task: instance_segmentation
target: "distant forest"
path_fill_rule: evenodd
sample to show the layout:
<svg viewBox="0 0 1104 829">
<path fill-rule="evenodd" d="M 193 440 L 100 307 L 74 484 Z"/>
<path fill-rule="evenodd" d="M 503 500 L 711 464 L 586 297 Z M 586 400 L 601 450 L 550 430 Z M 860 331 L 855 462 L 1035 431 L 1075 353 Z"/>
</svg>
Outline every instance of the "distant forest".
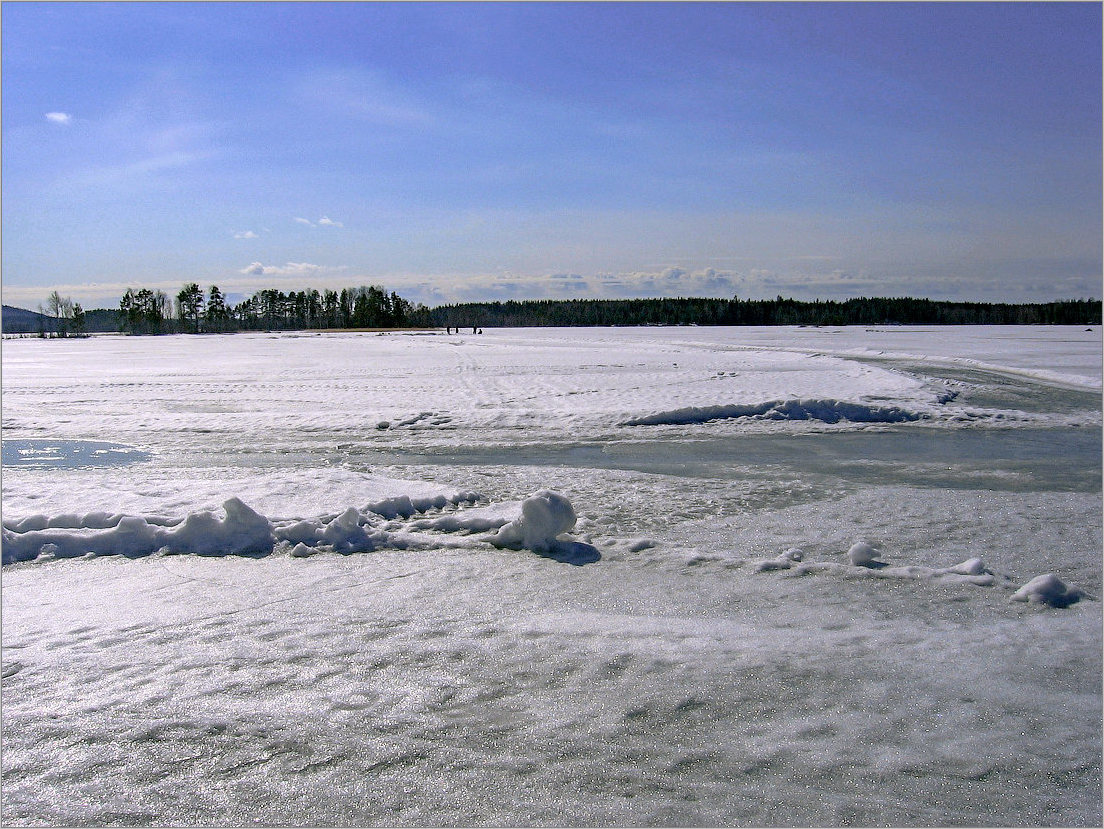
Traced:
<svg viewBox="0 0 1104 829">
<path fill-rule="evenodd" d="M 113 331 L 137 334 L 204 333 L 264 330 L 539 327 L 637 326 L 648 325 L 759 326 L 788 325 L 827 326 L 899 324 L 948 325 L 993 324 L 1101 324 L 1102 303 L 1094 298 L 1029 304 L 953 302 L 924 299 L 879 297 L 805 302 L 779 296 L 772 300 L 690 298 L 538 300 L 456 304 L 430 308 L 412 303 L 377 285 L 340 290 L 262 291 L 237 304 L 230 304 L 216 285 L 204 293 L 196 283 L 188 283 L 174 298 L 153 289 L 127 290 L 118 309 L 80 310 L 80 306 L 56 296 L 51 315 L 4 307 L 3 332 L 67 335 Z"/>
<path fill-rule="evenodd" d="M 1097 300 L 1075 300 L 1033 304 L 1000 304 L 938 301 L 908 298 L 860 298 L 841 301 L 800 301 L 778 297 L 772 300 L 682 298 L 611 300 L 554 300 L 472 303 L 437 307 L 427 312 L 432 326 L 465 326 L 488 327 L 685 325 L 727 326 L 919 324 L 930 325 L 999 324 L 1101 324 L 1101 302 Z"/>
</svg>

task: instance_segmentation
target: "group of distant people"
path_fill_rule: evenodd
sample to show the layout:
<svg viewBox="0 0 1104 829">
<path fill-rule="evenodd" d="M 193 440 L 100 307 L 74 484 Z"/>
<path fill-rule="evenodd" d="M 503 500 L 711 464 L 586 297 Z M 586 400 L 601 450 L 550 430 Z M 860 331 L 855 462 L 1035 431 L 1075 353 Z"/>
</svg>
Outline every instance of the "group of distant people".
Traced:
<svg viewBox="0 0 1104 829">
<path fill-rule="evenodd" d="M 446 333 L 449 334 L 455 333 L 460 334 L 460 327 L 456 327 L 446 326 Z M 483 333 L 482 329 L 474 326 L 472 328 L 472 334 L 481 334 Z"/>
</svg>

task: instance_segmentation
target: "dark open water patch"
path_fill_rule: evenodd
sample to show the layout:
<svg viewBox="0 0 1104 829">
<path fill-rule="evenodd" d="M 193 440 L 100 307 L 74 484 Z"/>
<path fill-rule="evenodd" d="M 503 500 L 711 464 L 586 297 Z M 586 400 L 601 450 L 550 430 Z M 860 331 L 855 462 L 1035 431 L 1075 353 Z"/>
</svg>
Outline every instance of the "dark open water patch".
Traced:
<svg viewBox="0 0 1104 829">
<path fill-rule="evenodd" d="M 34 439 L 4 439 L 0 448 L 3 468 L 63 469 L 124 466 L 149 460 L 151 456 L 149 452 L 129 446 L 99 441 Z"/>
</svg>

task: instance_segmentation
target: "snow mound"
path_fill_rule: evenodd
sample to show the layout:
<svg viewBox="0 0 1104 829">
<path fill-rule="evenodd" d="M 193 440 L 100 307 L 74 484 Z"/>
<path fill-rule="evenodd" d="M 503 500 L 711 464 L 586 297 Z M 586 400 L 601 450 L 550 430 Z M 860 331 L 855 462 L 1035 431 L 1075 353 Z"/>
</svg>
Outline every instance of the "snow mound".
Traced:
<svg viewBox="0 0 1104 829">
<path fill-rule="evenodd" d="M 4 564 L 35 559 L 45 551 L 60 559 L 90 555 L 110 555 L 143 556 L 162 550 L 169 552 L 189 552 L 208 555 L 253 553 L 270 551 L 275 540 L 271 523 L 237 498 L 229 498 L 223 505 L 225 516 L 220 518 L 210 511 L 193 512 L 174 525 L 169 520 L 148 516 L 114 516 L 110 521 L 88 520 L 64 521 L 47 520 L 45 529 L 21 530 L 26 522 L 4 527 L 2 538 L 2 560 Z M 42 522 L 35 521 L 30 526 L 40 526 Z M 112 525 L 102 528 L 96 526 L 104 523 Z"/>
<path fill-rule="evenodd" d="M 456 506 L 479 501 L 483 497 L 477 492 L 463 491 L 450 496 L 441 494 L 417 496 L 401 495 L 387 498 L 368 504 L 365 508 L 365 512 L 371 512 L 386 518 L 408 518 L 419 513 L 424 513 L 432 509 L 443 509 L 449 506 Z"/>
<path fill-rule="evenodd" d="M 409 528 L 417 530 L 434 530 L 442 532 L 459 533 L 485 532 L 498 529 L 508 522 L 508 519 L 498 516 L 478 514 L 474 515 L 463 515 L 451 514 L 425 519 L 420 519 L 411 523 Z"/>
<path fill-rule="evenodd" d="M 852 545 L 848 551 L 848 559 L 853 566 L 872 567 L 883 565 L 878 559 L 880 552 L 868 543 L 859 541 Z"/>
<path fill-rule="evenodd" d="M 369 520 L 354 507 L 350 507 L 328 523 L 325 528 L 320 530 L 320 539 L 332 549 L 338 552 L 370 552 L 377 548 L 375 542 L 363 525 L 370 524 Z"/>
<path fill-rule="evenodd" d="M 801 562 L 804 556 L 803 551 L 798 548 L 790 548 L 774 558 L 761 561 L 756 564 L 754 568 L 754 572 L 763 572 L 788 569 L 792 568 L 796 563 Z"/>
<path fill-rule="evenodd" d="M 981 575 L 990 572 L 986 567 L 982 559 L 978 557 L 973 557 L 961 563 L 945 569 L 947 574 L 951 574 L 968 575 L 972 576 Z"/>
<path fill-rule="evenodd" d="M 557 536 L 572 529 L 577 519 L 571 503 L 561 494 L 548 490 L 541 490 L 523 501 L 521 516 L 501 527 L 497 533 L 488 540 L 495 546 L 528 549 L 540 552 L 548 552 L 557 547 Z"/>
<path fill-rule="evenodd" d="M 1033 578 L 1012 594 L 1011 600 L 1060 608 L 1065 608 L 1079 601 L 1085 595 L 1079 588 L 1068 586 L 1053 574 L 1048 573 Z"/>
<path fill-rule="evenodd" d="M 782 570 L 791 571 L 785 575 L 796 577 L 820 573 L 834 573 L 844 578 L 866 578 L 920 580 L 988 586 L 1001 582 L 1007 584 L 1011 583 L 1009 577 L 995 573 L 987 567 L 981 558 L 974 557 L 948 567 L 936 568 L 920 565 L 908 565 L 890 566 L 878 559 L 879 551 L 868 543 L 860 541 L 855 543 L 848 551 L 849 565 L 835 561 L 804 561 L 802 550 L 793 547 L 774 558 L 755 562 L 752 571 L 757 573 Z"/>
<path fill-rule="evenodd" d="M 700 407 L 687 407 L 630 419 L 620 424 L 628 426 L 651 425 L 687 425 L 726 419 L 744 418 L 782 421 L 815 420 L 833 424 L 843 420 L 862 423 L 894 423 L 915 421 L 921 419 L 922 415 L 894 406 L 881 406 L 828 399 L 774 400 L 758 404 L 734 404 Z"/>
<path fill-rule="evenodd" d="M 190 514 L 179 526 L 164 531 L 157 540 L 171 552 L 190 552 L 202 554 L 236 554 L 252 552 L 265 552 L 271 550 L 274 540 L 271 523 L 236 497 L 232 497 L 223 503 L 225 517 L 221 520 L 208 510 Z"/>
<path fill-rule="evenodd" d="M 482 498 L 475 492 L 462 492 L 452 495 L 394 496 L 370 504 L 312 518 L 267 518 L 236 497 L 225 500 L 221 517 L 211 510 L 198 510 L 176 518 L 150 515 L 68 514 L 51 517 L 39 515 L 5 523 L 2 532 L 2 562 L 8 564 L 39 559 L 108 555 L 139 556 L 186 553 L 210 556 L 286 554 L 296 559 L 322 552 L 345 554 L 398 550 L 477 546 L 489 543 L 493 546 L 532 550 L 569 563 L 582 564 L 601 559 L 594 546 L 557 537 L 575 527 L 577 517 L 568 499 L 554 491 L 542 490 L 520 503 L 520 515 L 511 520 L 509 508 L 503 516 L 501 507 L 476 508 L 467 514 L 452 512 L 426 516 L 430 510 L 459 509 Z M 424 532 L 461 534 L 492 533 L 472 538 L 445 539 Z"/>
</svg>

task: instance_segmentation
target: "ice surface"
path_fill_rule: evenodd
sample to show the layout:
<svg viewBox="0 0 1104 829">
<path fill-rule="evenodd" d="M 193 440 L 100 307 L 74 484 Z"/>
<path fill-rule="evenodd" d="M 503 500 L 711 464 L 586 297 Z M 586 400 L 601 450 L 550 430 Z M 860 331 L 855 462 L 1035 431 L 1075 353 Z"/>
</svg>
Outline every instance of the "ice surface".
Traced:
<svg viewBox="0 0 1104 829">
<path fill-rule="evenodd" d="M 1073 328 L 877 328 L 486 330 L 483 336 L 329 334 L 4 341 L 3 348 L 3 726 L 3 822 L 7 825 L 917 825 L 1101 825 L 1101 611 L 1100 332 Z M 48 463 L 7 463 L 45 446 L 73 449 Z M 880 553 L 858 566 L 847 554 L 858 539 Z"/>
</svg>

